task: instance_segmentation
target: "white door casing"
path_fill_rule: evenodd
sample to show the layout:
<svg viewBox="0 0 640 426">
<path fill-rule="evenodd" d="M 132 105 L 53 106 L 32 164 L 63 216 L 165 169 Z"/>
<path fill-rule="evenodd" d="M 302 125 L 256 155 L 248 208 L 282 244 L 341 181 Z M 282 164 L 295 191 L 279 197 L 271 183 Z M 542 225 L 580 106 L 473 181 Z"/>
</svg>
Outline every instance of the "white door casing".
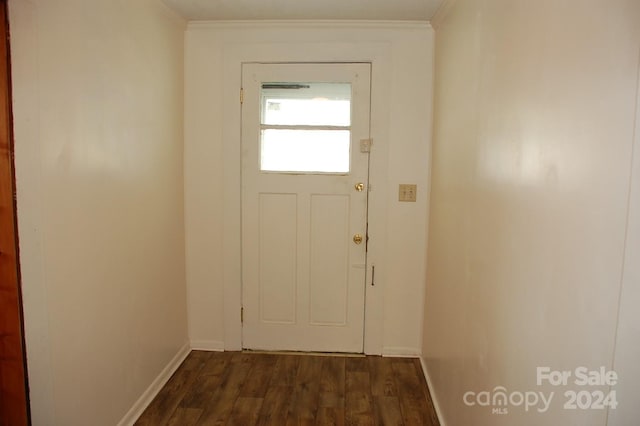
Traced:
<svg viewBox="0 0 640 426">
<path fill-rule="evenodd" d="M 342 64 L 242 64 L 242 79 L 244 101 L 242 107 L 242 259 L 243 347 L 252 349 L 344 352 L 363 352 L 366 257 L 366 240 L 361 244 L 354 243 L 353 236 L 358 233 L 366 239 L 368 178 L 368 153 L 361 152 L 359 141 L 369 139 L 370 63 Z M 260 171 L 261 111 L 261 84 L 274 82 L 301 83 L 310 82 L 351 83 L 350 167 L 348 173 L 292 173 L 264 172 Z M 365 188 L 362 192 L 355 189 L 356 183 L 364 183 Z"/>
</svg>

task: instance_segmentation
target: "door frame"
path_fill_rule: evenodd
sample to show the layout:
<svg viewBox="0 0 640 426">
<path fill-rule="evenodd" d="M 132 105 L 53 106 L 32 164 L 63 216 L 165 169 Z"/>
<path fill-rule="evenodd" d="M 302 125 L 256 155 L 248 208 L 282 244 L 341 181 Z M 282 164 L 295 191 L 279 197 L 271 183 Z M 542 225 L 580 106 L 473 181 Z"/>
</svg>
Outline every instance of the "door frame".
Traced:
<svg viewBox="0 0 640 426">
<path fill-rule="evenodd" d="M 0 47 L 0 84 L 2 108 L 0 108 L 0 128 L 1 136 L 0 146 L 2 153 L 0 160 L 0 181 L 2 198 L 0 202 L 4 212 L 0 217 L 0 246 L 2 257 L 0 263 L 10 277 L 2 284 L 8 286 L 9 300 L 1 301 L 2 309 L 6 309 L 8 322 L 0 330 L 0 337 L 9 339 L 9 344 L 0 344 L 0 377 L 4 377 L 0 389 L 0 424 L 25 425 L 30 424 L 30 419 L 24 327 L 22 311 L 22 297 L 20 283 L 20 268 L 18 256 L 17 221 L 15 197 L 15 173 L 11 89 L 10 45 L 7 0 L 0 0 L 0 18 L 2 27 L 0 31 L 3 41 Z M 11 398 L 4 396 L 5 391 Z"/>
<path fill-rule="evenodd" d="M 367 256 L 368 267 L 366 275 L 364 353 L 381 355 L 383 343 L 384 293 L 386 278 L 386 247 L 388 183 L 388 155 L 389 109 L 391 70 L 391 51 L 389 43 L 289 43 L 233 43 L 225 46 L 222 57 L 223 79 L 222 78 L 224 104 L 230 106 L 223 109 L 223 200 L 223 250 L 224 350 L 242 350 L 242 339 L 241 308 L 242 304 L 241 185 L 241 111 L 240 98 L 242 63 L 352 63 L 362 62 L 371 64 L 371 92 L 370 135 L 373 145 L 370 155 L 369 234 L 370 238 Z M 372 266 L 375 266 L 375 285 L 372 285 Z"/>
</svg>

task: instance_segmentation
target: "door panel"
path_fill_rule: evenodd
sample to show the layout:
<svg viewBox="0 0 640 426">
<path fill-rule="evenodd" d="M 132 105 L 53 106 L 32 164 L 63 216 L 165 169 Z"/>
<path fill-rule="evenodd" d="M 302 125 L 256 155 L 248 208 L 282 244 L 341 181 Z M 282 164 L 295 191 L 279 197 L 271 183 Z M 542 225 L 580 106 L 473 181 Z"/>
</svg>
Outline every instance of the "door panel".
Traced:
<svg viewBox="0 0 640 426">
<path fill-rule="evenodd" d="M 349 273 L 349 239 L 344 237 L 349 235 L 349 196 L 343 195 L 325 195 L 313 194 L 311 198 L 311 217 L 310 254 L 309 258 L 310 268 L 310 324 L 317 325 L 334 325 L 344 326 L 347 322 L 347 312 Z"/>
<path fill-rule="evenodd" d="M 360 182 L 367 187 L 369 153 L 360 152 L 360 140 L 369 138 L 370 64 L 244 64 L 243 69 L 244 102 L 242 106 L 242 183 L 243 347 L 252 349 L 351 352 L 363 352 L 366 243 L 353 243 L 353 234 L 366 236 L 367 190 L 356 190 L 355 185 Z"/>
<path fill-rule="evenodd" d="M 294 324 L 296 315 L 296 303 L 297 217 L 297 194 L 267 194 L 261 193 L 260 197 L 259 216 L 260 224 L 259 228 L 260 262 L 259 286 L 260 302 L 260 317 L 262 322 L 269 323 Z"/>
</svg>

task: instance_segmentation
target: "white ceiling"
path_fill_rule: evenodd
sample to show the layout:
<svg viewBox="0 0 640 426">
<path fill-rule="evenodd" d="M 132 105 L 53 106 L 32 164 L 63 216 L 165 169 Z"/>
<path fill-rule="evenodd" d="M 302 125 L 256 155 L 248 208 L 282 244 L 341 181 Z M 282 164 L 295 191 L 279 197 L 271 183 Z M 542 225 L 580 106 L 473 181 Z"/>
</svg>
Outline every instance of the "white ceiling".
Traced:
<svg viewBox="0 0 640 426">
<path fill-rule="evenodd" d="M 181 15 L 189 20 L 414 20 L 430 20 L 444 0 L 161 0 Z"/>
</svg>

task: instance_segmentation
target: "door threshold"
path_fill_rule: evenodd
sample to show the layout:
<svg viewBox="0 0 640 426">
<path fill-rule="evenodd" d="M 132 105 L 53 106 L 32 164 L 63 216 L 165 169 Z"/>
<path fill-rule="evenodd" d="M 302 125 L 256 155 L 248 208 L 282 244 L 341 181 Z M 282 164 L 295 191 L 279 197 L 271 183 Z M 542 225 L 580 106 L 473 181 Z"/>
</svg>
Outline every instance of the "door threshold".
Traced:
<svg viewBox="0 0 640 426">
<path fill-rule="evenodd" d="M 363 358 L 367 356 L 362 353 L 353 353 L 331 352 L 315 352 L 293 351 L 279 351 L 259 350 L 243 349 L 242 352 L 245 353 L 263 354 L 282 355 L 316 356 L 335 357 Z"/>
</svg>

